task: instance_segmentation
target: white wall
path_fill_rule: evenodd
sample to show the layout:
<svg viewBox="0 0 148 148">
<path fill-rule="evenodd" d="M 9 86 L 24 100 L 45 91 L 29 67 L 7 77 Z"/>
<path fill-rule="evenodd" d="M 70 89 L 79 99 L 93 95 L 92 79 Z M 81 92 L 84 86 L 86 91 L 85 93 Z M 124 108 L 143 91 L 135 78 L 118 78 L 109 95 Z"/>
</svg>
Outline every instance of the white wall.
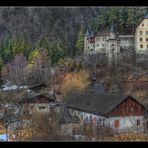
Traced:
<svg viewBox="0 0 148 148">
<path fill-rule="evenodd" d="M 133 35 L 121 36 L 122 35 L 119 36 L 120 40 L 120 46 L 121 48 L 129 50 L 129 49 L 133 49 L 134 47 L 134 36 Z"/>
<path fill-rule="evenodd" d="M 135 47 L 137 54 L 140 54 L 145 52 L 145 50 L 148 50 L 147 46 L 148 42 L 144 39 L 148 38 L 148 34 L 147 36 L 145 32 L 148 31 L 148 19 L 144 19 L 137 28 L 136 30 L 135 37 Z M 140 44 L 143 44 L 143 48 L 140 48 Z M 143 34 L 141 35 L 140 36 L 140 31 L 143 31 Z M 141 38 L 143 38 L 143 41 L 138 40 Z M 144 24 L 144 26 L 141 25 Z"/>
<path fill-rule="evenodd" d="M 106 119 L 105 122 L 106 125 L 110 125 L 110 127 L 114 128 L 114 129 L 123 131 L 124 130 L 130 131 L 131 130 L 136 131 L 141 130 L 139 131 L 144 131 L 144 116 L 128 116 L 124 117 L 111 117 Z M 115 126 L 115 120 L 119 120 L 119 128 L 116 129 Z M 137 120 L 140 120 L 140 126 L 137 126 Z"/>
<path fill-rule="evenodd" d="M 88 118 L 89 120 L 91 115 L 93 120 L 93 118 L 97 118 L 95 119 L 97 120 L 101 119 L 101 125 L 104 125 L 112 127 L 114 129 L 122 132 L 123 131 L 132 131 L 136 132 L 139 131 L 143 132 L 144 130 L 144 116 L 133 116 L 117 117 L 108 117 L 108 118 L 104 116 L 94 114 L 90 113 L 88 113 L 72 109 L 68 109 L 70 110 L 70 114 L 73 116 L 75 115 L 84 120 L 87 118 Z M 119 128 L 116 129 L 115 126 L 115 120 L 119 120 Z M 140 126 L 137 126 L 137 120 L 140 120 Z"/>
<path fill-rule="evenodd" d="M 106 117 L 99 115 L 94 114 L 92 113 L 88 113 L 81 111 L 80 111 L 73 109 L 69 109 L 71 115 L 74 116 L 78 116 L 80 119 L 85 120 L 87 119 L 85 118 L 87 118 L 89 122 L 91 117 L 92 119 L 95 118 L 96 118 L 96 121 L 100 119 L 101 121 L 100 125 L 101 123 L 103 126 L 103 121 L 105 121 Z"/>
<path fill-rule="evenodd" d="M 50 112 L 51 106 L 51 104 L 49 103 L 30 103 L 29 106 L 29 112 L 32 113 L 32 111 L 43 112 L 43 113 L 48 112 Z M 44 107 L 45 108 L 40 108 L 40 107 Z M 31 110 L 31 108 L 32 108 L 32 109 Z"/>
</svg>

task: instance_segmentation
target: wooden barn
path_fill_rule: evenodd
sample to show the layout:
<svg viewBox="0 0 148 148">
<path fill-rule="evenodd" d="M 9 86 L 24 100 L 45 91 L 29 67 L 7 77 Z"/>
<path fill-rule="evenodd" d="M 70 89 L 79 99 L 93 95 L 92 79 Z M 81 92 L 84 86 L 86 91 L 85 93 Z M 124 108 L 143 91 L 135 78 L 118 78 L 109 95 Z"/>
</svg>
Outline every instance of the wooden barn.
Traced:
<svg viewBox="0 0 148 148">
<path fill-rule="evenodd" d="M 33 93 L 28 93 L 22 100 L 20 103 L 21 104 L 23 104 L 23 109 L 25 113 L 40 112 L 50 112 L 51 107 L 57 104 L 55 103 L 57 102 L 54 95 L 49 93 L 37 93 L 31 92 Z"/>
<path fill-rule="evenodd" d="M 83 93 L 80 93 L 76 94 L 72 94 L 65 98 L 65 103 L 66 103 L 70 113 L 73 117 L 76 117 L 80 119 L 80 122 L 84 123 L 85 122 L 90 123 L 90 122 L 98 126 L 105 126 L 113 128 L 116 131 L 121 132 L 127 130 L 125 131 L 134 132 L 139 131 L 144 132 L 145 130 L 145 114 L 146 110 L 144 106 L 139 102 L 131 96 L 127 96 L 108 94 L 103 94 Z"/>
</svg>

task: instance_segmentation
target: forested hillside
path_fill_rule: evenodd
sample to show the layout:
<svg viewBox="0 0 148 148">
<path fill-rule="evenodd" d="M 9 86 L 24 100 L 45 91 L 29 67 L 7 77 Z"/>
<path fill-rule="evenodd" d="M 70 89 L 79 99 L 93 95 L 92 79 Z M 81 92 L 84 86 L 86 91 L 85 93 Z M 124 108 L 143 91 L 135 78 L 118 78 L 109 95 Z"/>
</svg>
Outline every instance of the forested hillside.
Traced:
<svg viewBox="0 0 148 148">
<path fill-rule="evenodd" d="M 2 7 L 0 8 L 0 39 L 1 39 L 0 45 L 2 59 L 6 62 L 11 57 L 11 55 L 14 56 L 18 52 L 22 51 L 23 49 L 26 55 L 27 54 L 28 57 L 28 52 L 32 51 L 30 50 L 30 48 L 33 49 L 35 48 L 40 39 L 45 38 L 50 42 L 54 41 L 55 42 L 59 41 L 63 43 L 64 53 L 69 56 L 73 56 L 76 52 L 75 52 L 75 48 L 77 48 L 78 46 L 75 46 L 79 31 L 83 31 L 83 33 L 87 26 L 89 28 L 95 31 L 101 30 L 100 29 L 108 29 L 112 21 L 114 21 L 115 26 L 118 33 L 133 33 L 136 26 L 143 16 L 147 14 L 147 8 L 146 7 L 132 7 L 129 9 L 129 7 Z M 7 56 L 6 61 L 5 58 L 3 57 L 4 55 Z M 19 46 L 20 44 L 23 44 L 22 47 Z M 11 51 L 6 51 L 6 48 Z M 17 50 L 13 49 L 13 48 L 17 48 Z M 14 46 L 19 46 L 19 47 L 14 47 Z M 5 53 L 3 53 L 5 51 Z"/>
<path fill-rule="evenodd" d="M 65 57 L 73 57 L 82 53 L 83 49 L 83 37 L 87 27 L 95 32 L 108 30 L 112 21 L 114 21 L 115 28 L 118 33 L 127 34 L 133 34 L 136 26 L 142 18 L 147 12 L 147 7 L 83 7 L 1 7 L 0 10 L 0 69 L 4 68 L 3 69 L 4 76 L 9 71 L 6 68 L 10 70 L 10 67 L 14 67 L 16 61 L 17 64 L 19 59 L 25 59 L 26 63 L 20 63 L 21 66 L 26 66 L 30 68 L 35 62 L 36 57 L 39 61 L 38 55 L 39 57 L 41 51 L 40 48 L 47 50 L 47 58 L 50 62 L 51 66 L 56 64 Z"/>
</svg>

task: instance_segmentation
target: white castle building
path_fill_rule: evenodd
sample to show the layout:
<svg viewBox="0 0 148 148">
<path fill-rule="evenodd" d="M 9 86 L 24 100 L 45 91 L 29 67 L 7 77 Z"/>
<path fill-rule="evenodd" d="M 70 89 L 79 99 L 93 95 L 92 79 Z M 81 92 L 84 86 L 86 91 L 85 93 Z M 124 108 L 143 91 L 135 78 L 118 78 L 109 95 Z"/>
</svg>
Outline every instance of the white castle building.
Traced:
<svg viewBox="0 0 148 148">
<path fill-rule="evenodd" d="M 101 53 L 105 53 L 107 57 L 109 65 L 113 63 L 111 62 L 115 62 L 115 64 L 117 63 L 119 58 L 121 54 L 121 50 L 131 50 L 131 51 L 135 50 L 136 55 L 140 57 L 144 57 L 148 51 L 148 15 L 146 15 L 142 20 L 136 29 L 136 30 L 134 35 L 117 35 L 114 29 L 114 27 L 113 23 L 112 23 L 110 31 L 106 34 L 103 34 L 99 33 L 95 35 L 94 34 L 91 30 L 90 33 L 87 29 L 84 40 L 84 54 L 90 54 Z"/>
</svg>

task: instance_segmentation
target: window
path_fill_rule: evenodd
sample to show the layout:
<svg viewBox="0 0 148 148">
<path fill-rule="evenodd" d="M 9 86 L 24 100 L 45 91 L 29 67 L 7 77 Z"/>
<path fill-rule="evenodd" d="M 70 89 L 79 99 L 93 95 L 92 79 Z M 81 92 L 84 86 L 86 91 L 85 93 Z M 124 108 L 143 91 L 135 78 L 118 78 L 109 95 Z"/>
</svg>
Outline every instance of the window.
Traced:
<svg viewBox="0 0 148 148">
<path fill-rule="evenodd" d="M 140 126 L 140 119 L 138 119 L 137 122 L 137 126 Z"/>
<path fill-rule="evenodd" d="M 103 125 L 103 119 L 99 120 L 101 121 L 100 124 L 102 127 Z"/>
<path fill-rule="evenodd" d="M 45 109 L 45 106 L 40 106 L 37 108 L 41 109 Z"/>
<path fill-rule="evenodd" d="M 30 106 L 30 109 L 33 110 L 34 106 Z"/>
<path fill-rule="evenodd" d="M 96 117 L 94 117 L 93 120 L 93 124 L 97 125 L 95 124 L 97 124 L 96 119 Z"/>
<path fill-rule="evenodd" d="M 146 41 L 148 41 L 148 38 L 146 38 Z"/>
<path fill-rule="evenodd" d="M 126 124 L 125 120 L 123 118 L 120 123 L 121 123 L 121 127 L 124 127 Z"/>
<path fill-rule="evenodd" d="M 98 38 L 97 41 L 100 41 L 100 38 Z"/>
<path fill-rule="evenodd" d="M 145 24 L 142 24 L 142 28 L 144 25 Z"/>
<path fill-rule="evenodd" d="M 97 125 L 100 125 L 101 121 L 100 122 L 100 118 L 97 118 Z"/>
<path fill-rule="evenodd" d="M 90 116 L 90 123 L 92 120 L 92 116 Z"/>
<path fill-rule="evenodd" d="M 99 121 L 99 125 L 103 124 L 102 123 L 102 119 L 100 117 Z"/>
<path fill-rule="evenodd" d="M 105 124 L 105 119 L 103 119 L 103 127 Z"/>
<path fill-rule="evenodd" d="M 85 120 L 86 123 L 90 122 L 89 121 L 88 117 L 86 117 Z"/>
<path fill-rule="evenodd" d="M 143 38 L 140 38 L 140 41 L 143 41 Z"/>
<path fill-rule="evenodd" d="M 143 48 L 143 44 L 140 44 L 140 48 Z"/>
<path fill-rule="evenodd" d="M 104 37 L 103 40 L 104 41 L 107 39 Z"/>
<path fill-rule="evenodd" d="M 115 120 L 114 124 L 115 128 L 118 128 L 119 126 L 119 120 Z"/>
<path fill-rule="evenodd" d="M 146 31 L 146 35 L 148 35 L 148 31 Z"/>
<path fill-rule="evenodd" d="M 140 35 L 144 34 L 143 33 L 143 31 L 140 31 Z"/>
</svg>

